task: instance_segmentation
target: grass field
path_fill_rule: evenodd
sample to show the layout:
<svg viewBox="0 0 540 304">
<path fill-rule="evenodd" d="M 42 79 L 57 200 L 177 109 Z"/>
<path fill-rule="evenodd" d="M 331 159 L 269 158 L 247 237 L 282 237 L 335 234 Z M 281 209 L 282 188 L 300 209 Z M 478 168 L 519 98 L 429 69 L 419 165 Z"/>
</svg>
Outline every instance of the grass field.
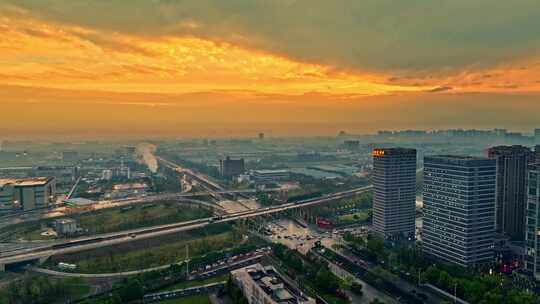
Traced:
<svg viewBox="0 0 540 304">
<path fill-rule="evenodd" d="M 212 212 L 209 210 L 198 206 L 182 204 L 170 201 L 164 201 L 145 206 L 141 204 L 135 205 L 129 210 L 123 209 L 119 207 L 104 209 L 94 212 L 69 216 L 77 220 L 79 226 L 91 233 L 106 233 L 157 225 L 186 221 L 211 216 Z M 51 239 L 51 237 L 41 236 L 44 226 L 51 223 L 52 219 L 14 225 L 0 229 L 0 240 L 5 241 L 10 241 L 22 239 L 27 240 L 42 240 Z"/>
<path fill-rule="evenodd" d="M 204 296 L 202 295 L 200 296 L 192 296 L 179 298 L 158 302 L 161 304 L 209 304 L 210 302 L 208 296 Z"/>
<path fill-rule="evenodd" d="M 212 251 L 230 248 L 238 244 L 238 242 L 230 228 L 219 231 L 196 237 L 192 237 L 185 240 L 165 244 L 148 248 L 135 250 L 127 252 L 116 252 L 112 248 L 108 255 L 96 258 L 94 257 L 77 261 L 71 261 L 78 265 L 78 272 L 87 273 L 97 273 L 114 272 L 135 270 L 176 263 L 186 259 L 186 246 L 189 246 L 189 252 L 190 258 L 203 255 Z"/>
<path fill-rule="evenodd" d="M 77 299 L 88 294 L 90 291 L 90 286 L 85 282 L 81 279 L 77 278 L 72 278 L 74 279 L 66 279 L 65 283 L 68 291 L 68 298 L 71 299 Z M 59 303 L 63 303 L 65 301 L 61 300 L 60 299 Z"/>
<path fill-rule="evenodd" d="M 212 213 L 207 209 L 201 207 L 171 202 L 164 202 L 148 205 L 133 205 L 132 209 L 125 211 L 120 208 L 111 208 L 111 210 L 105 210 L 94 213 L 76 217 L 81 227 L 88 230 L 93 233 L 105 233 L 156 225 L 185 221 L 205 217 L 209 217 Z"/>
<path fill-rule="evenodd" d="M 369 213 L 366 209 L 362 211 L 351 214 L 343 215 L 338 217 L 338 222 L 343 224 L 347 223 L 360 222 L 366 221 L 369 217 Z"/>
</svg>

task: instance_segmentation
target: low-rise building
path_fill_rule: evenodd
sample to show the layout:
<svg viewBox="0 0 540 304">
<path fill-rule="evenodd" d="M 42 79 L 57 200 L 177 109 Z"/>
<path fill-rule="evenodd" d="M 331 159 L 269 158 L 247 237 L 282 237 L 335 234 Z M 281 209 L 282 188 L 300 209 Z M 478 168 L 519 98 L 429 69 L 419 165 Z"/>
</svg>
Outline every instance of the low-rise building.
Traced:
<svg viewBox="0 0 540 304">
<path fill-rule="evenodd" d="M 102 175 L 101 179 L 104 180 L 108 180 L 106 181 L 112 180 L 113 176 L 113 171 L 109 169 L 107 169 L 102 171 Z"/>
<path fill-rule="evenodd" d="M 0 179 L 0 212 L 3 213 L 11 213 L 9 212 L 24 210 L 24 211 L 31 210 L 38 208 L 45 208 L 55 201 L 56 190 L 55 179 L 54 177 L 33 177 L 35 178 L 12 179 Z"/>
<path fill-rule="evenodd" d="M 113 169 L 113 178 L 118 179 L 130 179 L 131 177 L 131 171 L 129 167 L 125 166 L 122 165 L 122 166 L 114 168 Z"/>
<path fill-rule="evenodd" d="M 279 303 L 296 304 L 316 304 L 315 299 L 307 296 L 301 291 L 285 281 L 282 276 L 278 273 L 274 267 L 270 266 L 263 267 L 261 264 L 255 264 L 231 272 L 234 282 L 239 286 L 243 293 L 249 304 L 275 304 Z"/>
<path fill-rule="evenodd" d="M 283 181 L 289 179 L 289 171 L 285 170 L 254 170 L 251 175 L 252 175 L 254 181 L 258 184 L 270 183 L 274 183 L 279 181 Z"/>
<path fill-rule="evenodd" d="M 117 199 L 125 198 L 127 197 L 145 194 L 149 188 L 147 184 L 143 183 L 130 183 L 128 184 L 117 184 L 113 185 L 112 190 L 105 195 L 106 198 Z"/>
<path fill-rule="evenodd" d="M 5 183 L 1 181 L 0 182 L 0 215 L 5 215 L 11 213 L 15 211 L 14 198 L 14 187 L 12 183 Z"/>
<path fill-rule="evenodd" d="M 0 168 L 0 177 L 8 179 L 23 179 L 37 177 L 35 176 L 42 177 L 44 176 L 49 177 L 55 177 L 56 193 L 67 193 L 72 187 L 79 175 L 78 169 L 76 166 L 68 165 L 59 165 L 47 166 L 41 165 L 43 166 L 15 167 L 8 167 Z"/>
<path fill-rule="evenodd" d="M 60 236 L 63 235 L 63 236 L 67 236 L 75 234 L 78 230 L 77 226 L 77 222 L 73 219 L 67 218 L 63 218 L 65 219 L 61 219 L 55 220 L 54 224 L 56 233 Z"/>
</svg>

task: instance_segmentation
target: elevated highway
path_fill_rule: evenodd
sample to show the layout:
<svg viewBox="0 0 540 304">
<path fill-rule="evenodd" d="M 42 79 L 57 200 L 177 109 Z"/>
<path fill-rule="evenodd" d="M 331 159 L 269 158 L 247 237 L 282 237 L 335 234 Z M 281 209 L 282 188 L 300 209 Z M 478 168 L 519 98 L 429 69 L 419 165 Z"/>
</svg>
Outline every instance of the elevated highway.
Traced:
<svg viewBox="0 0 540 304">
<path fill-rule="evenodd" d="M 298 208 L 302 208 L 331 202 L 337 200 L 357 195 L 372 190 L 372 185 L 340 192 L 315 198 L 298 201 L 277 206 L 245 211 L 241 212 L 178 223 L 142 228 L 75 239 L 58 243 L 53 245 L 11 252 L 8 254 L 0 257 L 0 270 L 4 270 L 4 266 L 8 265 L 34 261 L 43 261 L 51 256 L 72 253 L 114 245 L 137 240 L 158 237 L 158 236 L 201 228 L 211 224 L 230 222 L 243 219 L 277 213 Z"/>
<path fill-rule="evenodd" d="M 190 169 L 184 168 L 176 164 L 161 157 L 155 156 L 159 163 L 160 162 L 165 166 L 179 173 L 183 174 L 187 176 L 198 183 L 203 189 L 207 190 L 209 194 L 218 200 L 224 200 L 223 196 L 217 192 L 222 192 L 227 191 L 223 187 L 215 182 L 210 180 L 209 178 L 202 174 Z"/>
</svg>

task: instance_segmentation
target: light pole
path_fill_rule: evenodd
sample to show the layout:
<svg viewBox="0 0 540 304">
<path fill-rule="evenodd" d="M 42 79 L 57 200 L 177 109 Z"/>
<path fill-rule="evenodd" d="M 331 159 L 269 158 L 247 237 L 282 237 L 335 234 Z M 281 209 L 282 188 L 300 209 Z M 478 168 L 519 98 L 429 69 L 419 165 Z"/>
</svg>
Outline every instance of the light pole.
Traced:
<svg viewBox="0 0 540 304">
<path fill-rule="evenodd" d="M 189 245 L 186 245 L 186 281 L 189 277 Z"/>
</svg>

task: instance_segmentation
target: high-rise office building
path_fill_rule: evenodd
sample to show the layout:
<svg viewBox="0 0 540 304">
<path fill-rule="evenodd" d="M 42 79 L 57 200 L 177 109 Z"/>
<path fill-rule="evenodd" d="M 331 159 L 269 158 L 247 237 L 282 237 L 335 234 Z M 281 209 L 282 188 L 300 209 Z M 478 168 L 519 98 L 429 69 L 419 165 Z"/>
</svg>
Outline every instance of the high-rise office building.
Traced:
<svg viewBox="0 0 540 304">
<path fill-rule="evenodd" d="M 533 161 L 534 155 L 529 148 L 517 145 L 515 146 L 501 146 L 493 147 L 488 150 L 488 157 L 496 160 L 497 170 L 497 176 L 496 183 L 497 187 L 496 200 L 496 215 L 495 219 L 496 227 L 496 231 L 506 236 L 512 241 L 524 241 L 525 237 L 524 229 L 525 225 L 526 178 L 527 170 L 527 165 Z"/>
<path fill-rule="evenodd" d="M 222 176 L 226 177 L 230 177 L 237 176 L 243 173 L 244 173 L 245 169 L 244 163 L 244 159 L 231 159 L 231 158 L 227 156 L 225 160 L 220 160 L 220 171 Z"/>
<path fill-rule="evenodd" d="M 422 236 L 424 253 L 430 256 L 465 267 L 475 266 L 493 261 L 493 248 L 495 227 L 496 163 L 494 159 L 463 156 L 445 156 L 428 156 L 424 158 L 424 179 L 423 208 L 424 212 Z"/>
<path fill-rule="evenodd" d="M 530 163 L 527 178 L 527 197 L 526 220 L 526 236 L 525 234 L 527 252 L 525 265 L 525 269 L 531 273 L 538 280 L 540 280 L 540 163 L 532 164 Z"/>
<path fill-rule="evenodd" d="M 535 146 L 535 162 L 540 162 L 540 144 L 539 144 Z"/>
<path fill-rule="evenodd" d="M 385 238 L 393 238 L 414 237 L 415 229 L 416 166 L 416 149 L 395 148 L 373 149 L 373 177 L 372 177 L 374 189 L 373 202 L 373 227 L 375 232 Z"/>
<path fill-rule="evenodd" d="M 538 129 L 535 129 L 534 134 L 535 142 L 536 144 L 540 144 L 540 128 L 536 128 Z"/>
</svg>

